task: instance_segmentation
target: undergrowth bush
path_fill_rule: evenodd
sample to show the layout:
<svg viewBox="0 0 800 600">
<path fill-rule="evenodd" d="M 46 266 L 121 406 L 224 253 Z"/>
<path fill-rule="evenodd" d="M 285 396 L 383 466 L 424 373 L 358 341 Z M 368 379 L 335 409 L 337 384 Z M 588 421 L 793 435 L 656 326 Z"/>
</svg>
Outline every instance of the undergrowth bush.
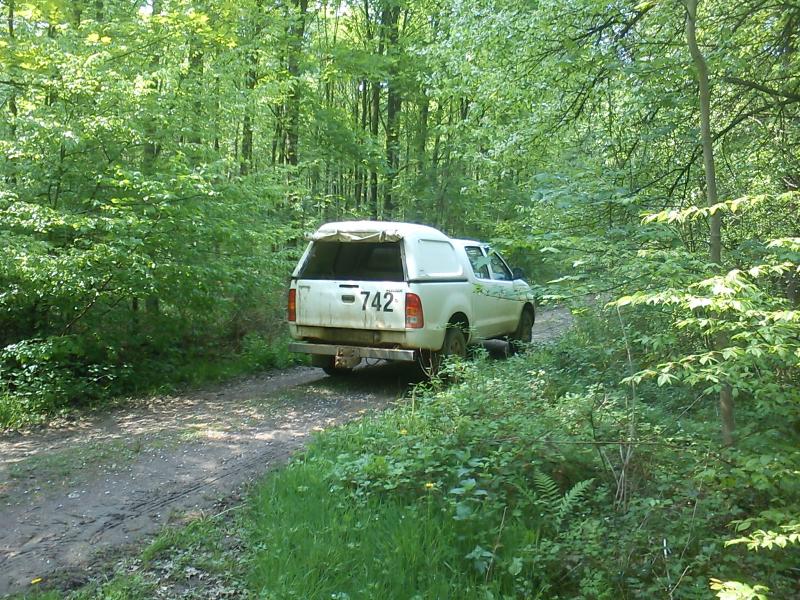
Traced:
<svg viewBox="0 0 800 600">
<path fill-rule="evenodd" d="M 749 553 L 742 546 L 725 548 L 735 529 L 754 526 L 748 519 L 771 507 L 797 507 L 796 482 L 780 484 L 781 474 L 787 475 L 795 456 L 764 451 L 764 436 L 737 450 L 718 446 L 713 405 L 702 401 L 690 387 L 659 387 L 653 382 L 619 384 L 633 369 L 625 341 L 631 332 L 615 312 L 597 315 L 588 310 L 562 343 L 502 362 L 479 358 L 474 364 L 457 364 L 458 382 L 446 387 L 437 382 L 416 388 L 401 407 L 320 435 L 310 449 L 281 472 L 271 475 L 254 496 L 250 523 L 251 588 L 264 598 L 369 598 L 373 597 L 502 598 L 708 598 L 715 580 L 757 581 L 784 598 L 794 594 L 796 551 Z"/>
<path fill-rule="evenodd" d="M 255 487 L 246 510 L 230 521 L 218 520 L 171 535 L 145 553 L 145 563 L 156 550 L 168 564 L 199 564 L 208 554 L 194 555 L 197 539 L 242 539 L 223 564 L 232 588 L 265 599 L 467 598 L 630 599 L 650 598 L 701 599 L 715 594 L 724 599 L 796 598 L 800 532 L 794 519 L 800 498 L 797 474 L 797 432 L 781 418 L 766 419 L 763 406 L 742 405 L 740 419 L 761 419 L 734 448 L 719 444 L 714 404 L 688 385 L 659 386 L 646 378 L 638 384 L 627 375 L 648 360 L 633 333 L 647 334 L 648 319 L 634 309 L 623 312 L 585 310 L 562 342 L 500 362 L 479 353 L 475 361 L 448 364 L 449 386 L 437 381 L 416 387 L 393 409 L 320 433 L 309 448 Z M 120 597 L 132 598 L 161 575 L 121 574 L 96 592 L 121 589 Z M 260 341 L 245 342 L 260 357 Z"/>
<path fill-rule="evenodd" d="M 102 397 L 121 379 L 129 375 L 130 367 L 126 364 L 110 364 L 99 349 L 74 336 L 65 336 L 56 338 L 26 340 L 5 347 L 0 354 L 0 427 L 33 420 L 44 415 L 57 413 L 70 402 L 85 404 Z"/>
<path fill-rule="evenodd" d="M 252 332 L 245 335 L 239 347 L 229 344 L 180 346 L 170 345 L 168 341 L 135 343 L 129 340 L 123 348 L 100 343 L 87 336 L 66 336 L 22 341 L 0 350 L 0 428 L 21 426 L 45 420 L 72 410 L 94 406 L 115 396 L 145 393 L 154 390 L 164 390 L 213 382 L 268 368 L 284 368 L 298 360 L 288 352 L 288 338 L 282 331 L 269 334 Z"/>
</svg>

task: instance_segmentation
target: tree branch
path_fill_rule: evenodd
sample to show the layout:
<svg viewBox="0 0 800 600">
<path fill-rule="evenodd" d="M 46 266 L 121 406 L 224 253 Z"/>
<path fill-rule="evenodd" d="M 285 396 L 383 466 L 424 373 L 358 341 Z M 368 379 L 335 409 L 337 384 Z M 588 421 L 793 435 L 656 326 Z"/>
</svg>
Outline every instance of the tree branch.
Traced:
<svg viewBox="0 0 800 600">
<path fill-rule="evenodd" d="M 66 335 L 73 326 L 84 317 L 93 306 L 97 303 L 101 296 L 101 293 L 107 289 L 114 276 L 113 272 L 107 277 L 99 287 L 95 288 L 95 292 L 94 296 L 84 307 L 62 330 L 60 334 L 62 336 Z"/>
<path fill-rule="evenodd" d="M 730 77 L 723 77 L 723 81 L 750 89 L 760 91 L 772 96 L 786 99 L 795 102 L 800 102 L 800 93 L 774 89 L 762 84 L 741 79 L 742 78 Z"/>
</svg>

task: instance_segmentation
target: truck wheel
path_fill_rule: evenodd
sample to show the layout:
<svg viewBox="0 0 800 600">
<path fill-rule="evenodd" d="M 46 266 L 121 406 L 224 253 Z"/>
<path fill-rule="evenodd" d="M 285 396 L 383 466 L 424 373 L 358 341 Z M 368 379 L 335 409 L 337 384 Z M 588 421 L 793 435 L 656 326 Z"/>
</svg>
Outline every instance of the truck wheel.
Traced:
<svg viewBox="0 0 800 600">
<path fill-rule="evenodd" d="M 442 348 L 438 351 L 433 351 L 427 350 L 423 351 L 419 357 L 418 366 L 421 375 L 425 378 L 434 378 L 439 372 L 443 359 L 448 356 L 458 356 L 465 359 L 467 352 L 466 338 L 462 330 L 456 326 L 451 326 L 447 328 Z"/>
<path fill-rule="evenodd" d="M 316 355 L 312 357 L 312 365 L 318 367 L 322 368 L 325 373 L 330 376 L 335 376 L 337 377 L 351 374 L 354 370 L 352 368 L 338 367 L 334 367 L 335 359 L 333 356 L 322 356 Z"/>
<path fill-rule="evenodd" d="M 339 368 L 331 366 L 329 367 L 322 367 L 323 371 L 329 376 L 338 377 L 349 375 L 353 373 L 353 369 L 349 368 Z"/>
<path fill-rule="evenodd" d="M 531 309 L 526 307 L 522 313 L 516 331 L 509 338 L 509 353 L 513 354 L 519 351 L 523 345 L 530 344 L 532 340 L 532 329 L 535 319 L 535 312 Z"/>
<path fill-rule="evenodd" d="M 458 327 L 449 327 L 446 332 L 444 342 L 440 353 L 442 357 L 451 356 L 458 356 L 465 359 L 467 352 L 467 347 L 466 338 L 462 330 Z"/>
</svg>

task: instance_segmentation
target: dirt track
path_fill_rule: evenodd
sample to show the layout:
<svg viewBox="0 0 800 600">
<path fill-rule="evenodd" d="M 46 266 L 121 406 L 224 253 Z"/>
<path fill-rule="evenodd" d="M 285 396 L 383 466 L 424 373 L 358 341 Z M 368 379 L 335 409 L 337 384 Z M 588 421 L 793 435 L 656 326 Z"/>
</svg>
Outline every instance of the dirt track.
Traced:
<svg viewBox="0 0 800 600">
<path fill-rule="evenodd" d="M 297 368 L 240 381 L 210 390 L 173 397 L 153 398 L 101 417 L 91 418 L 45 430 L 2 435 L 0 444 L 0 595 L 26 590 L 32 580 L 57 575 L 61 582 L 85 580 L 95 565 L 105 562 L 109 555 L 160 530 L 163 525 L 188 514 L 212 510 L 221 500 L 235 496 L 242 485 L 286 460 L 315 431 L 350 420 L 370 411 L 381 410 L 403 396 L 414 376 L 406 365 L 380 365 L 361 370 L 355 378 L 328 378 L 319 369 Z M 541 310 L 534 328 L 534 343 L 548 341 L 560 335 L 572 320 L 567 310 Z"/>
</svg>

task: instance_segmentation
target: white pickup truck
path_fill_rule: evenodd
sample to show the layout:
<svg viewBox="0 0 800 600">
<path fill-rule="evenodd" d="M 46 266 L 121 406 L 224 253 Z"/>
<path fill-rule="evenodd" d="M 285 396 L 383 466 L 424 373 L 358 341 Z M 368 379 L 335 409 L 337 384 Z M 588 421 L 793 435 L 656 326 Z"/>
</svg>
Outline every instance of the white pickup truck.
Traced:
<svg viewBox="0 0 800 600">
<path fill-rule="evenodd" d="M 510 269 L 501 256 L 484 243 L 450 238 L 434 228 L 410 223 L 355 221 L 324 224 L 316 231 L 292 275 L 288 299 L 288 316 L 290 335 L 295 341 L 289 345 L 289 351 L 312 354 L 312 363 L 330 374 L 346 373 L 365 358 L 419 362 L 423 368 L 435 370 L 442 355 L 465 355 L 467 345 L 496 337 L 522 343 L 530 342 L 535 310 L 532 292 L 519 271 Z"/>
</svg>

